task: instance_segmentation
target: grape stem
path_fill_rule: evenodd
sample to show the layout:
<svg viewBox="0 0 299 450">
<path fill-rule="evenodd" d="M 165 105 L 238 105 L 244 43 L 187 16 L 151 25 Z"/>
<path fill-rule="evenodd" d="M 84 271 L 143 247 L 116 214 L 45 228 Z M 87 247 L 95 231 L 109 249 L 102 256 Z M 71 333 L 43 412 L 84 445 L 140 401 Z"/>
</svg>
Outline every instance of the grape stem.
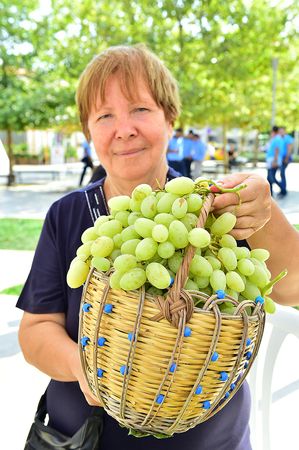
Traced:
<svg viewBox="0 0 299 450">
<path fill-rule="evenodd" d="M 285 269 L 266 285 L 262 290 L 262 296 L 266 295 L 268 292 L 273 286 L 275 284 L 287 275 L 288 272 L 287 269 Z"/>
<path fill-rule="evenodd" d="M 226 188 L 222 187 L 212 180 L 203 180 L 206 181 L 211 185 L 215 186 L 220 192 L 221 193 L 234 193 L 238 192 L 243 189 L 247 187 L 247 185 L 246 184 L 242 184 L 233 188 Z"/>
</svg>

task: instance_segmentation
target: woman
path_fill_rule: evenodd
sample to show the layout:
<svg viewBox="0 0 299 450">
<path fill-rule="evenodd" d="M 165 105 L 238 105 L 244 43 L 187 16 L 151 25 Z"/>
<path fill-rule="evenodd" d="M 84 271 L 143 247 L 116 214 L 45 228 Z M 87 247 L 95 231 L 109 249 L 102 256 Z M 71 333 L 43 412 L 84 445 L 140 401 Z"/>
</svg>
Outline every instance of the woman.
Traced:
<svg viewBox="0 0 299 450">
<path fill-rule="evenodd" d="M 154 188 L 179 175 L 167 166 L 166 157 L 167 145 L 173 130 L 173 125 L 179 114 L 179 99 L 176 82 L 160 60 L 142 46 L 111 48 L 94 58 L 82 74 L 77 93 L 77 101 L 83 130 L 87 140 L 92 140 L 99 158 L 107 173 L 106 177 L 82 190 L 71 193 L 52 205 L 47 215 L 30 274 L 17 305 L 25 311 L 20 328 L 20 343 L 27 361 L 52 377 L 47 390 L 47 409 L 49 416 L 49 425 L 71 437 L 83 424 L 98 404 L 87 387 L 80 364 L 77 345 L 78 317 L 81 289 L 72 290 L 66 284 L 66 272 L 80 242 L 81 233 L 91 225 L 99 214 L 108 214 L 107 199 L 120 194 L 130 194 L 135 186 L 141 183 L 148 183 Z M 248 387 L 245 382 L 225 408 L 208 421 L 183 434 L 176 435 L 168 440 L 157 440 L 151 437 L 140 440 L 128 435 L 127 430 L 119 426 L 115 420 L 105 414 L 101 448 L 144 449 L 176 448 L 210 450 L 218 448 L 229 450 L 250 450 L 248 425 L 250 404 Z M 273 272 L 279 271 L 286 266 L 285 258 L 278 259 L 279 250 L 272 245 L 276 240 L 275 226 L 270 218 L 272 205 L 267 183 L 261 178 L 254 175 L 236 175 L 224 183 L 235 185 L 245 181 L 248 186 L 242 193 L 242 205 L 236 209 L 238 219 L 235 234 L 238 239 L 247 238 L 252 246 L 267 246 L 272 250 Z M 237 195 L 226 194 L 215 200 L 215 210 L 219 212 L 235 207 Z M 298 289 L 289 296 L 285 294 L 286 287 L 282 284 L 280 301 L 291 304 L 298 298 Z M 274 209 L 275 221 L 279 222 L 280 232 L 291 229 L 278 210 Z M 293 246 L 299 247 L 297 235 L 293 235 Z M 295 272 L 296 259 L 289 267 L 291 273 Z M 286 251 L 290 246 L 285 238 Z"/>
</svg>

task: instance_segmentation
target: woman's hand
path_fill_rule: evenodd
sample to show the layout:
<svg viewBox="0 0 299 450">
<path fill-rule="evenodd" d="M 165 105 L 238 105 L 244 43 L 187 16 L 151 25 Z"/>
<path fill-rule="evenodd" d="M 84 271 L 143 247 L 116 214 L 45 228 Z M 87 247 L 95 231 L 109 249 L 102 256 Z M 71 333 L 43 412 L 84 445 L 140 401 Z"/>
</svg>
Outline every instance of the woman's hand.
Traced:
<svg viewBox="0 0 299 450">
<path fill-rule="evenodd" d="M 216 196 L 213 205 L 213 211 L 216 216 L 228 211 L 233 213 L 237 216 L 237 221 L 234 229 L 231 233 L 237 240 L 246 239 L 264 226 L 269 220 L 271 216 L 271 198 L 269 185 L 266 179 L 256 174 L 250 174 L 237 173 L 226 176 L 220 180 L 223 188 L 232 188 L 244 183 L 247 187 L 239 191 L 241 202 L 237 193 L 224 193 Z"/>
<path fill-rule="evenodd" d="M 82 369 L 80 359 L 79 352 L 77 348 L 76 350 L 76 354 L 75 356 L 76 360 L 73 364 L 73 368 L 74 374 L 79 384 L 81 390 L 84 395 L 86 400 L 89 405 L 102 407 L 103 405 L 93 394 L 89 387 Z"/>
</svg>

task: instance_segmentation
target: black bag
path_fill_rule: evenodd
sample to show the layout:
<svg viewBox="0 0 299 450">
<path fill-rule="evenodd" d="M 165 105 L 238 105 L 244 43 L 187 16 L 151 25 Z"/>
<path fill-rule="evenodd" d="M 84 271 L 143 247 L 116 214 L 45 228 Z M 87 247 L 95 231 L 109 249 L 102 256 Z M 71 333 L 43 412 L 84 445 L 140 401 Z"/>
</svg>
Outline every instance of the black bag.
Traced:
<svg viewBox="0 0 299 450">
<path fill-rule="evenodd" d="M 46 392 L 40 399 L 34 421 L 30 429 L 26 442 L 24 450 L 100 450 L 100 440 L 103 429 L 103 408 L 94 408 L 93 414 L 89 417 L 78 431 L 71 437 L 66 436 L 58 431 L 45 425 L 44 422 L 47 412 L 46 407 Z"/>
</svg>

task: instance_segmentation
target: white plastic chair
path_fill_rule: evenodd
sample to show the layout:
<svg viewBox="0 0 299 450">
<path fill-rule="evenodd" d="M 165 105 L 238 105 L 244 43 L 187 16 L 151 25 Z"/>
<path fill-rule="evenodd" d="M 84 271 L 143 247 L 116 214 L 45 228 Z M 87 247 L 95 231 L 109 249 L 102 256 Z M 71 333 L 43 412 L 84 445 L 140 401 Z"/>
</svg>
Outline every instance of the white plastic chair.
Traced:
<svg viewBox="0 0 299 450">
<path fill-rule="evenodd" d="M 256 446 L 253 446 L 253 450 L 275 450 L 271 447 L 270 430 L 270 413 L 272 401 L 272 382 L 276 361 L 282 345 L 287 335 L 291 334 L 299 339 L 299 311 L 293 308 L 277 305 L 276 312 L 272 315 L 267 315 L 266 325 L 266 329 L 271 330 L 270 336 L 267 344 L 266 351 L 258 356 L 250 371 L 249 378 L 249 383 L 251 390 L 252 403 L 251 422 L 251 429 L 254 438 L 254 430 L 256 430 L 258 425 L 257 420 L 257 415 L 260 407 L 261 411 L 262 443 L 257 447 L 258 443 L 256 442 Z M 261 368 L 263 374 L 259 376 L 259 385 L 261 385 L 261 397 L 258 396 L 258 374 Z M 299 378 L 297 383 L 292 383 L 295 388 L 299 389 Z M 285 394 L 289 392 L 286 387 L 284 390 Z M 290 391 L 291 385 L 288 385 Z"/>
</svg>

